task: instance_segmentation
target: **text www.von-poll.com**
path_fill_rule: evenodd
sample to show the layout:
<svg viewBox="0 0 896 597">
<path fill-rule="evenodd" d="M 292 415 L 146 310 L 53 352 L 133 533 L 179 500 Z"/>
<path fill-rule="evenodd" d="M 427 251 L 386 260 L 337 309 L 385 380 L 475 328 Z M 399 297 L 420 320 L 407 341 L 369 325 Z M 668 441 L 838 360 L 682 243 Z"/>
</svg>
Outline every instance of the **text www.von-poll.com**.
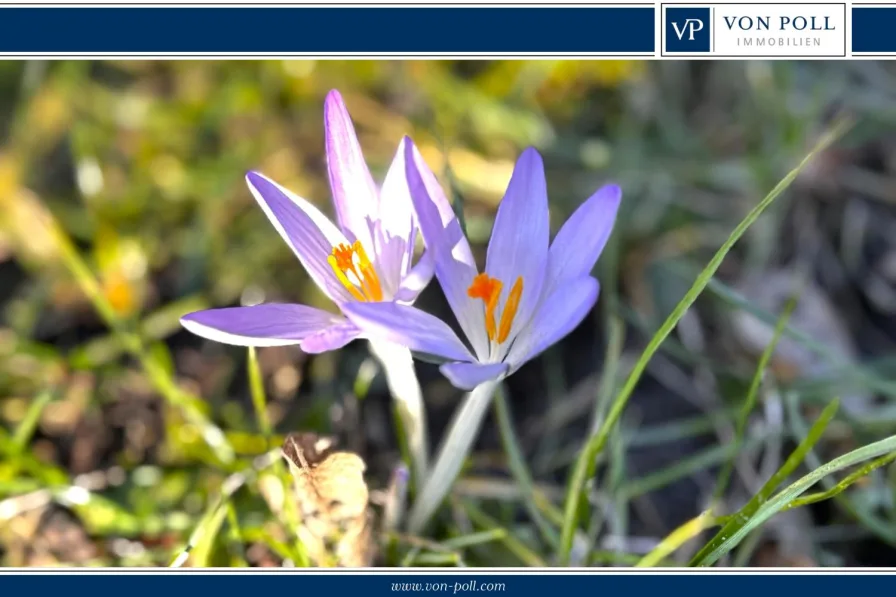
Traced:
<svg viewBox="0 0 896 597">
<path fill-rule="evenodd" d="M 502 582 L 497 583 L 483 582 L 476 580 L 469 580 L 469 581 L 449 583 L 443 582 L 400 582 L 392 583 L 392 591 L 421 592 L 449 592 L 453 594 L 472 592 L 500 592 L 506 590 L 506 584 Z"/>
</svg>

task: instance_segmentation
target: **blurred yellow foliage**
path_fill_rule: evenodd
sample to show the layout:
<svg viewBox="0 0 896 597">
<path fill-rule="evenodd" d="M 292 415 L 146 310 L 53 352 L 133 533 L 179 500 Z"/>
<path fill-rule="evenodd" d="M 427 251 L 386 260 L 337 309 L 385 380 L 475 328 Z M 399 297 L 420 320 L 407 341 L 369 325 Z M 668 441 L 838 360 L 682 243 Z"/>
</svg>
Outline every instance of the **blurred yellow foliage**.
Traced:
<svg viewBox="0 0 896 597">
<path fill-rule="evenodd" d="M 124 316 L 132 315 L 141 308 L 146 292 L 146 284 L 147 258 L 138 241 L 120 236 L 111 226 L 106 225 L 99 228 L 96 235 L 94 252 L 99 271 L 103 294 L 118 314 Z"/>
<path fill-rule="evenodd" d="M 0 194 L 0 208 L 3 212 L 2 228 L 11 239 L 14 251 L 24 260 L 35 265 L 44 264 L 55 261 L 58 255 L 58 248 L 54 234 L 55 223 L 51 215 L 36 194 L 24 188 L 13 188 Z"/>
<path fill-rule="evenodd" d="M 549 107 L 560 101 L 570 102 L 572 96 L 580 96 L 592 88 L 613 88 L 642 76 L 646 68 L 644 62 L 624 60 L 590 60 L 586 61 L 503 61 L 495 63 L 477 79 L 479 87 L 491 95 L 504 96 L 519 92 L 530 101 L 535 101 Z"/>
<path fill-rule="evenodd" d="M 514 162 L 510 160 L 503 160 L 489 159 L 472 151 L 458 147 L 449 150 L 447 162 L 459 185 L 465 190 L 474 192 L 491 205 L 496 207 L 503 195 L 512 173 Z M 442 174 L 440 178 L 447 189 L 447 182 L 442 171 L 446 161 L 444 152 L 435 145 L 428 144 L 420 146 L 420 151 L 426 161 L 437 175 Z"/>
<path fill-rule="evenodd" d="M 34 136 L 43 137 L 58 137 L 67 126 L 72 117 L 71 102 L 61 94 L 57 88 L 48 87 L 39 90 L 36 95 L 32 98 L 26 121 L 26 127 Z"/>
</svg>

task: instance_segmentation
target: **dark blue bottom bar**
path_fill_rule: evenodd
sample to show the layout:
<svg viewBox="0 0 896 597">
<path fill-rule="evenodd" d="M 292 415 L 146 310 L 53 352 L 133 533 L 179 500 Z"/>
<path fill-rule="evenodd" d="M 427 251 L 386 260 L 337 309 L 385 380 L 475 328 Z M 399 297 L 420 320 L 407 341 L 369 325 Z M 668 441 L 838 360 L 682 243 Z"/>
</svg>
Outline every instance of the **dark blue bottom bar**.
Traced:
<svg viewBox="0 0 896 597">
<path fill-rule="evenodd" d="M 555 595 L 624 595 L 628 597 L 666 595 L 722 595 L 726 597 L 811 595 L 815 597 L 841 597 L 847 594 L 892 594 L 895 579 L 894 575 L 874 575 L 849 573 L 820 575 L 775 573 L 753 574 L 685 574 L 655 573 L 597 574 L 571 573 L 551 575 L 462 572 L 455 574 L 392 574 L 384 570 L 379 573 L 304 574 L 300 571 L 287 574 L 265 574 L 256 569 L 242 574 L 188 573 L 185 569 L 175 574 L 155 575 L 111 573 L 100 575 L 57 573 L 17 576 L 3 574 L 0 583 L 4 595 L 26 595 L 30 597 L 46 597 L 81 593 L 96 594 L 122 594 L 131 597 L 193 597 L 199 595 L 244 597 L 248 595 L 335 595 L 344 593 L 374 597 L 408 593 L 425 593 L 447 595 L 493 594 L 540 597 Z"/>
<path fill-rule="evenodd" d="M 852 52 L 881 53 L 896 53 L 896 6 L 890 7 L 852 7 Z"/>
<path fill-rule="evenodd" d="M 453 7 L 172 7 L 0 7 L 0 53 L 235 53 L 240 54 L 263 53 L 408 53 L 637 53 L 654 51 L 654 7 L 475 7 L 470 5 Z"/>
</svg>

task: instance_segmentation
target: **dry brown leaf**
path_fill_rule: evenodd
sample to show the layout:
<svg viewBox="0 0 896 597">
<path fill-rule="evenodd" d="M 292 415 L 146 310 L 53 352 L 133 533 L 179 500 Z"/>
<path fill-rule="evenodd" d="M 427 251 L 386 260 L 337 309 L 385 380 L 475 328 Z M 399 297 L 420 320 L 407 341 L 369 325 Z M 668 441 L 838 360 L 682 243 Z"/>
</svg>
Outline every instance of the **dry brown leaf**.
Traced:
<svg viewBox="0 0 896 597">
<path fill-rule="evenodd" d="M 370 566 L 373 556 L 373 517 L 369 507 L 369 489 L 364 479 L 365 463 L 356 453 L 335 450 L 333 439 L 310 433 L 293 433 L 285 439 L 282 451 L 295 481 L 295 490 L 301 521 L 298 533 L 312 560 L 318 566 L 359 567 Z"/>
</svg>

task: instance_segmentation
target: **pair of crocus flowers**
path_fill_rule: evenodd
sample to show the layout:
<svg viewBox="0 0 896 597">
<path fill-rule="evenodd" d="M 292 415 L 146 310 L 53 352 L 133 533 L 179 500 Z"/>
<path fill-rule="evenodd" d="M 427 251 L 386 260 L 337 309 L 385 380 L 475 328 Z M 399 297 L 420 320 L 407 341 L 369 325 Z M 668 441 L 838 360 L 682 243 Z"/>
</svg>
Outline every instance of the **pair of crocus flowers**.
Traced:
<svg viewBox="0 0 896 597">
<path fill-rule="evenodd" d="M 391 342 L 441 362 L 441 371 L 458 388 L 469 390 L 485 382 L 503 379 L 573 330 L 594 306 L 600 285 L 590 274 L 611 232 L 621 197 L 620 187 L 611 184 L 600 188 L 573 213 L 550 244 L 549 209 L 543 163 L 538 152 L 530 148 L 521 153 L 497 212 L 483 273 L 479 272 L 463 230 L 438 181 L 411 140 L 405 136 L 380 187 L 371 177 L 342 97 L 334 90 L 326 97 L 325 116 L 327 164 L 338 227 L 310 203 L 257 172 L 249 172 L 246 179 L 251 192 L 272 223 L 322 291 L 339 307 L 339 314 L 299 304 L 272 304 L 204 310 L 186 315 L 180 321 L 189 330 L 208 339 L 244 346 L 297 345 L 308 354 L 341 348 L 355 338 Z M 468 342 L 462 341 L 447 323 L 413 306 L 415 299 L 435 274 Z M 416 264 L 412 263 L 418 227 L 426 249 Z"/>
</svg>

